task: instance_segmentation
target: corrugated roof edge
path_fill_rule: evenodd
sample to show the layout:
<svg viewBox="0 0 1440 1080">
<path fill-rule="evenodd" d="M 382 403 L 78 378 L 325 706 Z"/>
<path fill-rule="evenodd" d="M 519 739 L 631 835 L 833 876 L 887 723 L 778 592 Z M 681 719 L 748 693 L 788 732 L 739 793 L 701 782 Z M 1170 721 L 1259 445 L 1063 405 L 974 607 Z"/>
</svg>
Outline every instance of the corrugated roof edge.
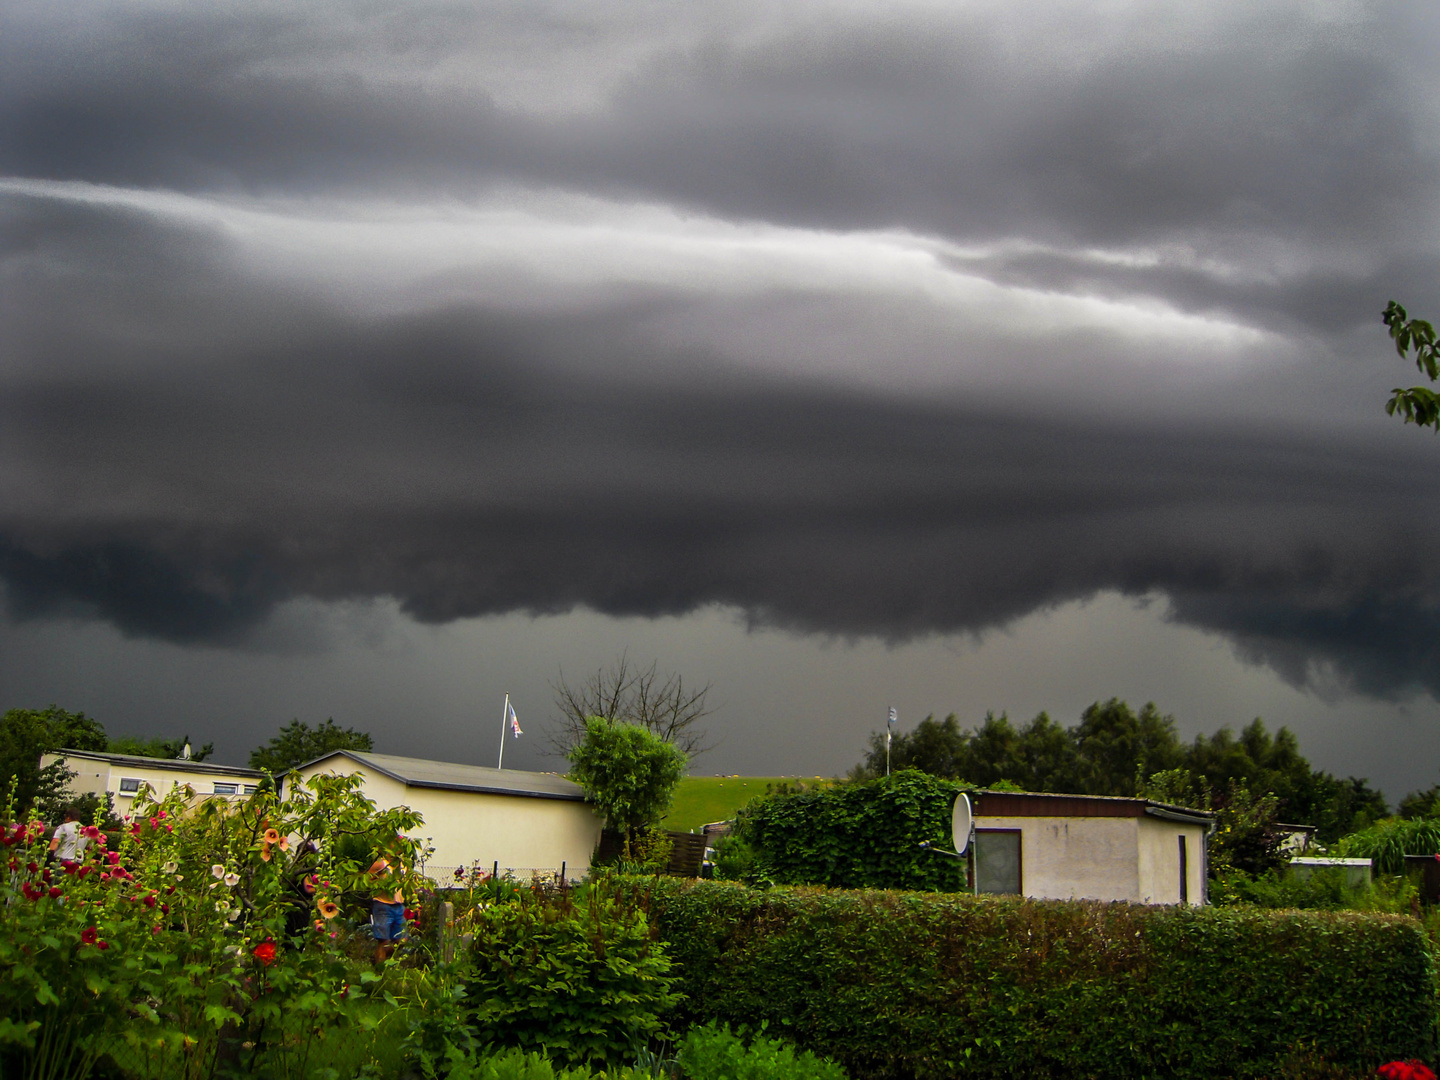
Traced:
<svg viewBox="0 0 1440 1080">
<path fill-rule="evenodd" d="M 1153 816 L 1182 818 L 1198 824 L 1213 823 L 1216 817 L 1214 813 L 1137 797 L 1092 795 L 1060 792 L 1023 792 L 999 791 L 983 788 L 975 788 L 970 791 L 976 795 L 1011 796 L 1063 800 L 1079 800 L 1139 805 L 1145 813 L 1149 813 Z"/>
<path fill-rule="evenodd" d="M 51 752 L 57 757 L 99 760 L 145 768 L 173 769 L 183 771 L 215 772 L 263 779 L 264 772 L 243 767 L 221 765 L 214 763 L 180 759 L 167 759 L 93 751 L 86 751 L 63 748 Z"/>
<path fill-rule="evenodd" d="M 409 787 L 470 792 L 567 801 L 585 801 L 583 793 L 570 794 L 529 789 L 418 780 L 408 778 L 355 751 L 335 750 L 296 766 L 277 775 L 276 779 L 336 756 L 343 756 Z"/>
</svg>

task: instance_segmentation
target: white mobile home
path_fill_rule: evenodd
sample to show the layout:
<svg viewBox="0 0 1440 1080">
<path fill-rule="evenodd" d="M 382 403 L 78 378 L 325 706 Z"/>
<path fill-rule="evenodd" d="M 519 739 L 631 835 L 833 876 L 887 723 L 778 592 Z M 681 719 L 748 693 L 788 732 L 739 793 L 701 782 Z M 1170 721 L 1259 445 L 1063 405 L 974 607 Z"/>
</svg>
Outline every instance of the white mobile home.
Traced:
<svg viewBox="0 0 1440 1080">
<path fill-rule="evenodd" d="M 181 759 L 164 759 L 89 751 L 63 749 L 57 752 L 42 755 L 39 766 L 43 769 L 59 759 L 74 773 L 69 787 L 77 794 L 93 793 L 102 797 L 107 793 L 113 796 L 115 813 L 122 815 L 127 813 L 142 785 L 148 786 L 157 800 L 163 798 L 175 785 L 190 785 L 198 796 L 242 797 L 254 793 L 264 774 L 256 770 Z"/>
<path fill-rule="evenodd" d="M 559 775 L 424 760 L 344 749 L 305 763 L 286 775 L 286 784 L 321 773 L 362 775 L 364 794 L 382 808 L 406 806 L 423 814 L 425 824 L 415 834 L 435 848 L 425 872 L 440 879 L 457 868 L 495 866 L 522 874 L 533 870 L 555 872 L 563 868 L 572 878 L 584 875 L 598 843 L 603 822 L 586 801 L 579 786 Z"/>
</svg>

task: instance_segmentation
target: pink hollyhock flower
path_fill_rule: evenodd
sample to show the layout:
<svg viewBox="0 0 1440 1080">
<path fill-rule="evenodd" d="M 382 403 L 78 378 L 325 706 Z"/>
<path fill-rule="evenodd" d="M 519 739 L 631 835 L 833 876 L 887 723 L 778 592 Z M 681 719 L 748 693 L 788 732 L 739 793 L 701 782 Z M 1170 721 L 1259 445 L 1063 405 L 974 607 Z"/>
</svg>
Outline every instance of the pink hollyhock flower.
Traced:
<svg viewBox="0 0 1440 1080">
<path fill-rule="evenodd" d="M 95 868 L 88 866 L 83 866 L 77 872 L 77 878 L 82 879 L 88 875 Z"/>
<path fill-rule="evenodd" d="M 120 861 L 120 854 L 117 852 L 105 852 L 105 858 L 108 864 L 112 866 L 118 865 Z"/>
<path fill-rule="evenodd" d="M 95 840 L 101 837 L 101 831 L 97 826 L 89 825 L 81 828 L 81 834 L 85 837 L 91 840 Z"/>
</svg>

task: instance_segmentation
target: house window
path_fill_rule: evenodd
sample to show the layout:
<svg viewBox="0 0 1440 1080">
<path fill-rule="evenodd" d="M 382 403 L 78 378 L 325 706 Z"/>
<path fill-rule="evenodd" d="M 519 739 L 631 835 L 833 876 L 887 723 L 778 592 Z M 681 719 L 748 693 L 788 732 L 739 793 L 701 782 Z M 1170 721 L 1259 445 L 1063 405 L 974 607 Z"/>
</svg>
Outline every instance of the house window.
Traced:
<svg viewBox="0 0 1440 1080">
<path fill-rule="evenodd" d="M 243 794 L 247 796 L 256 794 L 257 790 L 257 785 L 248 784 L 243 786 Z"/>
<path fill-rule="evenodd" d="M 141 780 L 134 778 L 123 778 L 120 780 L 119 791 L 121 795 L 134 795 L 138 792 Z"/>
<path fill-rule="evenodd" d="M 975 836 L 976 893 L 1022 895 L 1021 854 L 1021 830 L 978 829 Z"/>
<path fill-rule="evenodd" d="M 216 782 L 214 785 L 214 794 L 219 795 L 234 795 L 238 793 L 238 785 L 233 783 L 224 783 Z"/>
<path fill-rule="evenodd" d="M 1178 838 L 1179 866 L 1179 902 L 1183 905 L 1188 903 L 1188 852 L 1187 837 L 1181 833 Z"/>
</svg>

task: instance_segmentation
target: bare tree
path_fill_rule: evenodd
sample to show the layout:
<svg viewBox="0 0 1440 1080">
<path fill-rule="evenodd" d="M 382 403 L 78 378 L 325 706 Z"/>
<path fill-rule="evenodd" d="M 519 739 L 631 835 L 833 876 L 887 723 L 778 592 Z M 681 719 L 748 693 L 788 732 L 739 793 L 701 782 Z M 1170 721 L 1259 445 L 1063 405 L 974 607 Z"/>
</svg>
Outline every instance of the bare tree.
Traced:
<svg viewBox="0 0 1440 1080">
<path fill-rule="evenodd" d="M 555 705 L 562 718 L 558 730 L 551 733 L 550 742 L 556 753 L 565 754 L 584 737 L 586 717 L 597 716 L 641 725 L 692 758 L 714 747 L 707 740 L 707 732 L 693 725 L 715 711 L 706 702 L 713 685 L 709 682 L 698 688 L 686 684 L 679 673 L 660 674 L 657 662 L 644 669 L 631 664 L 626 653 L 621 655 L 611 666 L 599 669 L 582 684 L 571 685 L 562 672 L 553 687 Z"/>
</svg>

